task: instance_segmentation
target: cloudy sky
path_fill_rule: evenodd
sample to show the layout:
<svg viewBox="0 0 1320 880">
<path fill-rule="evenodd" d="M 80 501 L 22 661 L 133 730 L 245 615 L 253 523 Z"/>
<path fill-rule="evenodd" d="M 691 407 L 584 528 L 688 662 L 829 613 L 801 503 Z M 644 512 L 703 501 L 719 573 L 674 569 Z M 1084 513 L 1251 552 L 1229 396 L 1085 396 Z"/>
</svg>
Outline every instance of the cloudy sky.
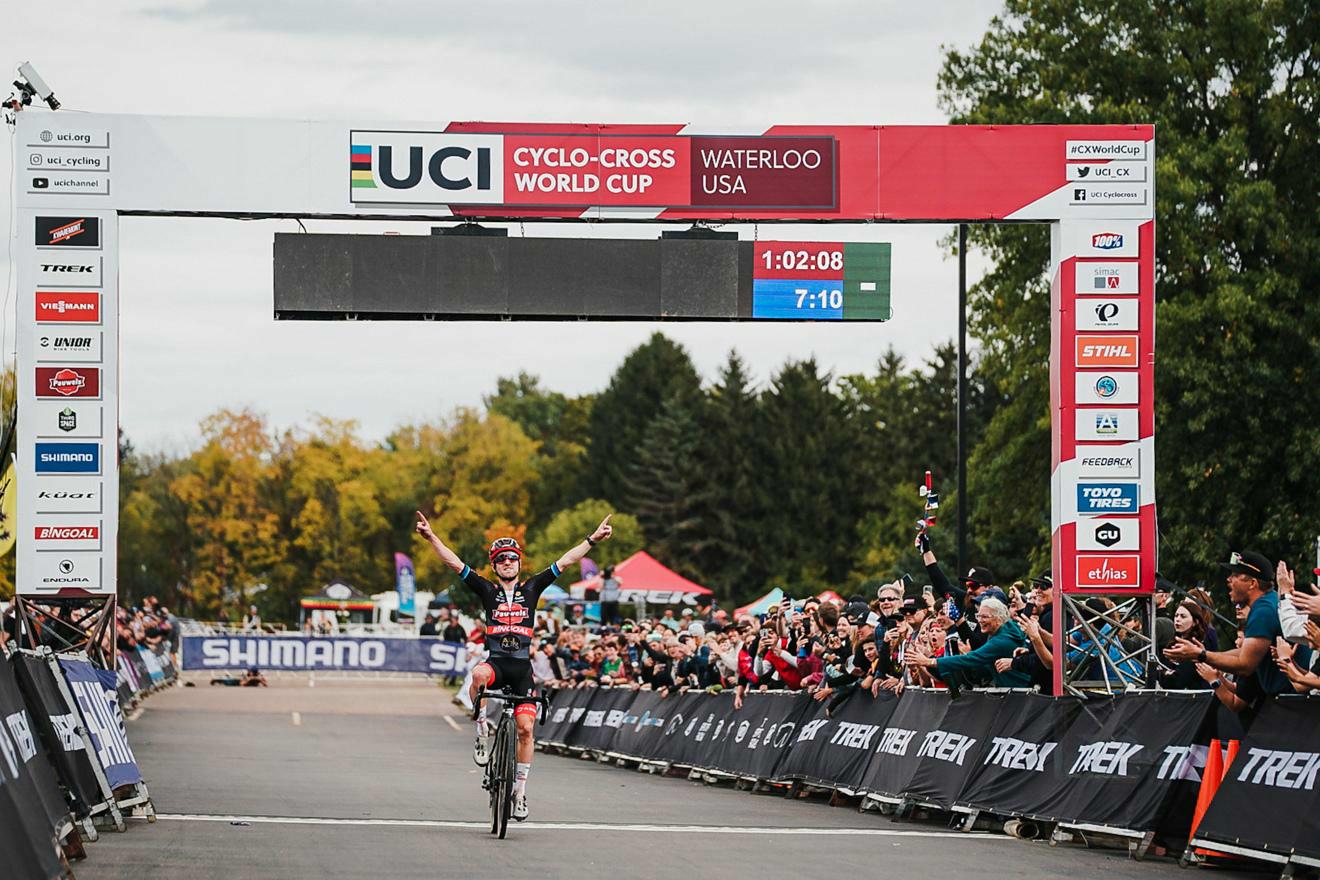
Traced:
<svg viewBox="0 0 1320 880">
<path fill-rule="evenodd" d="M 413 0 L 66 0 L 58 5 L 16 4 L 7 9 L 4 70 L 30 59 L 70 111 L 342 120 L 461 120 L 696 123 L 706 130 L 738 130 L 775 123 L 941 123 L 934 85 L 944 46 L 966 47 L 978 39 L 1001 4 L 979 0 L 918 4 L 888 0 L 726 0 L 668 3 L 525 2 L 465 3 Z M 950 226 L 831 226 L 830 238 L 894 242 L 894 321 L 879 325 L 613 324 L 276 323 L 272 318 L 271 235 L 296 229 L 295 222 L 131 218 L 121 224 L 121 426 L 139 447 L 180 451 L 195 445 L 197 421 L 220 407 L 252 406 L 280 427 L 306 423 L 312 413 L 359 420 L 363 435 L 376 440 L 398 424 L 477 404 L 499 376 L 529 370 L 551 388 L 572 394 L 601 390 L 625 354 L 658 328 L 685 345 L 708 380 L 735 346 L 763 383 L 785 359 L 813 356 L 837 374 L 867 370 L 889 345 L 916 362 L 956 333 L 957 264 L 940 245 Z M 526 235 L 656 236 L 655 228 L 633 226 L 594 230 L 526 225 Z M 419 232 L 399 222 L 354 223 L 308 222 L 309 231 Z M 773 238 L 819 239 L 820 229 L 775 226 Z M 4 352 L 13 355 L 14 298 L 5 303 Z M 3 223 L 11 237 L 12 201 L 6 190 Z M 5 136 L 0 161 L 11 167 L 11 142 Z M 542 341 L 547 330 L 558 338 L 549 351 Z"/>
</svg>

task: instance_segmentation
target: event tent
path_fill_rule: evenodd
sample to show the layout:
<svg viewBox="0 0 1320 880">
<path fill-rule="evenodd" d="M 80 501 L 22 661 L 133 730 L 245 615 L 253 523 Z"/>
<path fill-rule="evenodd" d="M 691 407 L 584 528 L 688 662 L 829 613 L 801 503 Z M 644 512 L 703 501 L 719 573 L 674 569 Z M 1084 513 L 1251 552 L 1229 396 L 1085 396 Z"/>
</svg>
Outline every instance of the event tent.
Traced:
<svg viewBox="0 0 1320 880">
<path fill-rule="evenodd" d="M 614 573 L 621 583 L 620 600 L 621 604 L 633 604 L 643 602 L 649 605 L 695 605 L 700 598 L 714 595 L 711 590 L 688 579 L 668 568 L 644 551 L 639 551 L 614 566 Z M 585 598 L 586 589 L 598 590 L 603 580 L 600 575 L 573 583 L 569 589 L 574 598 Z"/>
<path fill-rule="evenodd" d="M 784 595 L 782 588 L 776 587 L 747 605 L 737 608 L 734 613 L 735 619 L 747 614 L 754 615 L 759 615 L 768 613 L 770 607 L 778 603 Z"/>
</svg>

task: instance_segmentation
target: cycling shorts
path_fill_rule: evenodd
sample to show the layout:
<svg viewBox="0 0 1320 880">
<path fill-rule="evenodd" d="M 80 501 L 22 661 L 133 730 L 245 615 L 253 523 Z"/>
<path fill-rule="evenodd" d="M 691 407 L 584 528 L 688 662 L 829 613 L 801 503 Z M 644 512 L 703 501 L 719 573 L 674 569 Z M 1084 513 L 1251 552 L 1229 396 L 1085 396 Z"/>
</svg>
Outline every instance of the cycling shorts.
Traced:
<svg viewBox="0 0 1320 880">
<path fill-rule="evenodd" d="M 487 688 L 488 692 L 502 689 L 529 696 L 534 694 L 534 683 L 530 660 L 523 658 L 517 658 L 497 656 L 491 656 L 481 663 L 492 671 L 493 677 Z M 536 703 L 519 703 L 515 709 L 515 715 L 529 715 L 535 717 L 538 708 Z"/>
</svg>

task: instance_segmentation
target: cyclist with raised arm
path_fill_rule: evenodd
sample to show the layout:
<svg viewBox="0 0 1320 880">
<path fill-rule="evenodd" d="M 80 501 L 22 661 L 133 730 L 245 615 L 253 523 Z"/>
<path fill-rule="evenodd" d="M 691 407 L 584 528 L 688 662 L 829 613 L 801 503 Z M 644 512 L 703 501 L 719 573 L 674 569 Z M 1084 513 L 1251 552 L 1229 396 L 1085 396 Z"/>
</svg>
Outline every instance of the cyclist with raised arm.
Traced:
<svg viewBox="0 0 1320 880">
<path fill-rule="evenodd" d="M 492 582 L 477 574 L 435 535 L 426 517 L 418 510 L 415 531 L 429 542 L 438 556 L 479 597 L 484 610 L 488 658 L 473 670 L 470 695 L 475 705 L 480 689 L 493 690 L 503 688 L 511 692 L 529 696 L 533 695 L 533 679 L 529 651 L 534 629 L 536 609 L 540 595 L 568 568 L 586 556 L 595 545 L 611 536 L 610 516 L 606 516 L 593 532 L 546 569 L 520 582 L 522 550 L 517 541 L 510 537 L 496 539 L 489 548 L 489 557 L 497 581 Z M 526 784 L 534 752 L 533 730 L 536 712 L 536 704 L 524 703 L 517 706 L 515 713 L 518 734 L 512 817 L 519 822 L 527 818 Z M 488 762 L 491 732 L 486 719 L 486 701 L 482 701 L 478 714 L 474 761 L 482 767 Z"/>
</svg>

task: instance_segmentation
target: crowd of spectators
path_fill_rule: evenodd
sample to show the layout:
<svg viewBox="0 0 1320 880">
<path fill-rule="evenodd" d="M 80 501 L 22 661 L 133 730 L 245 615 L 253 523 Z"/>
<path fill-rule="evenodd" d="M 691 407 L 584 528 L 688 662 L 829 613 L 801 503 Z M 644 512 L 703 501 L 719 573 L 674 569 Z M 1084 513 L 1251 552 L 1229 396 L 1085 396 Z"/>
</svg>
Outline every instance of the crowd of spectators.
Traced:
<svg viewBox="0 0 1320 880">
<path fill-rule="evenodd" d="M 857 689 L 900 692 L 910 686 L 957 689 L 972 687 L 1038 688 L 1049 693 L 1053 680 L 1054 646 L 1053 584 L 1047 574 L 1001 587 L 990 570 L 977 566 L 953 581 L 945 573 L 922 536 L 918 540 L 930 585 L 918 586 L 908 578 L 882 585 L 873 597 L 856 595 L 840 600 L 786 597 L 762 614 L 734 614 L 710 605 L 663 610 L 646 618 L 622 617 L 614 606 L 599 620 L 588 620 L 582 603 L 538 616 L 532 661 L 537 684 L 552 687 L 616 686 L 666 692 L 733 690 L 737 706 L 749 690 L 803 690 L 834 709 Z M 1238 612 L 1235 647 L 1220 652 L 1218 623 L 1228 629 L 1236 622 L 1217 616 L 1213 595 L 1202 589 L 1183 591 L 1160 579 L 1153 635 L 1136 604 L 1095 597 L 1085 600 L 1085 626 L 1073 628 L 1064 647 L 1072 666 L 1083 666 L 1081 677 L 1122 687 L 1155 687 L 1178 690 L 1215 690 L 1225 703 L 1238 711 L 1257 703 L 1263 695 L 1320 689 L 1320 594 L 1295 587 L 1295 578 L 1282 562 L 1274 571 L 1259 553 L 1236 553 L 1225 567 L 1230 598 Z M 478 654 L 484 637 L 480 624 L 467 634 L 446 608 L 423 624 L 422 634 L 470 642 Z M 1148 664 L 1150 638 L 1156 643 L 1156 662 Z"/>
</svg>

